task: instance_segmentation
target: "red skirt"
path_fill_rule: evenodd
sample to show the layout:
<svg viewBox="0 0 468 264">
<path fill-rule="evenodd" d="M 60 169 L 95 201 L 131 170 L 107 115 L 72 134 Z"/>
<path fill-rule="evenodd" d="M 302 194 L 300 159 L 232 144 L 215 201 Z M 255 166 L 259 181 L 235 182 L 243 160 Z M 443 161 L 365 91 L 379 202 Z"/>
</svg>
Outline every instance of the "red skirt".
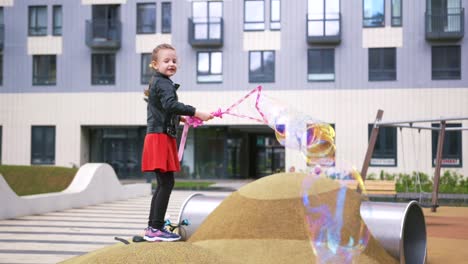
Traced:
<svg viewBox="0 0 468 264">
<path fill-rule="evenodd" d="M 176 139 L 166 134 L 162 133 L 150 133 L 145 136 L 142 158 L 142 170 L 143 172 L 159 170 L 162 172 L 176 172 L 180 171 L 180 163 L 178 159 L 178 154 L 176 144 Z"/>
</svg>

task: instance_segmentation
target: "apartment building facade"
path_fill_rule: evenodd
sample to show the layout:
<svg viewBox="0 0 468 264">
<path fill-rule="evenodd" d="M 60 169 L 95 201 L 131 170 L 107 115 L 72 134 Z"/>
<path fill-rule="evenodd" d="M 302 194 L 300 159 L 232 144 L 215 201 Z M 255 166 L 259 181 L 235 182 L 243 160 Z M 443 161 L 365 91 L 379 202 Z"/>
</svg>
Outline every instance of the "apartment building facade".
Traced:
<svg viewBox="0 0 468 264">
<path fill-rule="evenodd" d="M 332 124 L 336 132 L 336 161 L 361 167 L 367 147 L 370 131 L 378 109 L 384 110 L 383 120 L 412 120 L 445 117 L 468 117 L 468 44 L 464 37 L 466 0 L 362 0 L 356 1 L 322 0 L 237 0 L 212 1 L 182 0 L 0 0 L 0 110 L 0 164 L 78 166 L 90 162 L 106 162 L 111 164 L 121 178 L 141 177 L 140 164 L 146 121 L 146 103 L 142 96 L 152 74 L 148 66 L 152 49 L 160 43 L 170 43 L 176 47 L 180 63 L 179 70 L 172 80 L 182 85 L 178 91 L 180 101 L 206 111 L 228 107 L 255 87 L 262 85 L 264 92 L 305 114 Z M 257 178 L 294 167 L 298 170 L 306 170 L 306 163 L 298 151 L 281 146 L 268 126 L 250 120 L 226 116 L 189 131 L 180 177 L 189 178 Z M 381 127 L 369 172 L 433 172 L 438 131 L 412 130 Z M 464 131 L 449 131 L 446 135 L 442 166 L 468 176 L 468 141 Z M 449 127 L 468 127 L 468 120 L 450 121 Z M 422 125 L 437 126 L 436 122 L 429 122 Z"/>
</svg>

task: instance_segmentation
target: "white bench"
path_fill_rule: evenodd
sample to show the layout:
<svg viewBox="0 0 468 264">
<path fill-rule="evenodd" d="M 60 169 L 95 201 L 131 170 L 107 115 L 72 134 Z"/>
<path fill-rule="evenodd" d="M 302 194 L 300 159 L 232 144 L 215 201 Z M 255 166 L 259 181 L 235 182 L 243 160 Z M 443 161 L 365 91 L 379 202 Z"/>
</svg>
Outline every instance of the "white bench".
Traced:
<svg viewBox="0 0 468 264">
<path fill-rule="evenodd" d="M 23 196 L 18 196 L 10 187 L 1 174 L 0 177 L 0 199 L 1 203 L 0 212 L 0 219 L 13 218 L 26 215 L 38 214 L 74 208 L 83 207 L 91 205 L 149 195 L 151 194 L 151 184 L 143 183 L 125 185 L 121 185 L 112 167 L 105 163 L 89 163 L 82 166 L 78 171 L 68 188 L 61 192 L 42 194 Z"/>
<path fill-rule="evenodd" d="M 389 180 L 366 180 L 364 183 L 365 190 L 368 195 L 396 195 L 396 186 L 395 181 Z M 340 182 L 345 185 L 349 188 L 354 190 L 356 189 L 358 184 L 356 180 L 341 180 Z"/>
</svg>

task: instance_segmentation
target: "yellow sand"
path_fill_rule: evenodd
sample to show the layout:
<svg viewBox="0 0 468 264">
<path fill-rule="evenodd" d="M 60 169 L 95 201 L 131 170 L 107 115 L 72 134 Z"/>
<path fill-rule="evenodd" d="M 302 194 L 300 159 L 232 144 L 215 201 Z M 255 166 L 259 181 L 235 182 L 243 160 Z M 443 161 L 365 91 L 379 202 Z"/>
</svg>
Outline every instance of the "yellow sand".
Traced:
<svg viewBox="0 0 468 264">
<path fill-rule="evenodd" d="M 290 173 L 284 173 L 265 177 L 245 186 L 224 200 L 207 218 L 187 242 L 169 243 L 143 243 L 113 246 L 70 260 L 64 263 L 315 263 L 316 259 L 311 246 L 308 226 L 305 221 L 306 209 L 303 204 L 302 195 L 305 191 L 310 200 L 311 206 L 327 205 L 333 215 L 336 205 L 336 199 L 340 184 L 327 179 L 322 179 L 309 186 L 310 180 L 306 174 Z M 359 232 L 362 227 L 362 220 L 359 213 L 361 198 L 357 193 L 351 190 L 347 190 L 343 216 L 344 227 L 341 231 L 342 242 L 347 242 L 350 237 L 359 237 Z M 374 238 L 370 237 L 367 247 L 357 259 L 358 263 L 398 263 L 380 245 Z"/>
</svg>

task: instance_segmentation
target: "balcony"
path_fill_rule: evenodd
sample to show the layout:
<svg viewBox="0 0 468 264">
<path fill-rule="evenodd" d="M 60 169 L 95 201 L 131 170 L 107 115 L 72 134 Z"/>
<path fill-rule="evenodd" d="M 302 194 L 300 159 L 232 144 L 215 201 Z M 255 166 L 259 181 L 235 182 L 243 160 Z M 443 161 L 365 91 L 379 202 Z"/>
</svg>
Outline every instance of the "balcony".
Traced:
<svg viewBox="0 0 468 264">
<path fill-rule="evenodd" d="M 90 48 L 95 49 L 109 49 L 113 50 L 120 49 L 121 43 L 121 22 L 117 20 L 101 19 L 96 19 L 92 20 L 86 20 L 86 43 Z"/>
<path fill-rule="evenodd" d="M 223 37 L 224 33 L 223 24 L 223 19 L 219 17 L 212 17 L 208 18 L 189 18 L 189 42 L 192 46 L 197 47 L 219 47 L 223 46 Z"/>
<path fill-rule="evenodd" d="M 447 8 L 449 9 L 439 10 L 426 11 L 425 16 L 425 23 L 426 39 L 433 41 L 456 41 L 462 39 L 464 36 L 464 8 Z"/>
<path fill-rule="evenodd" d="M 0 51 L 3 51 L 4 45 L 4 40 L 5 36 L 4 31 L 4 25 L 2 24 L 0 24 Z"/>
<path fill-rule="evenodd" d="M 308 14 L 306 17 L 306 36 L 308 44 L 339 44 L 341 41 L 341 13 L 328 13 L 326 14 L 322 13 L 316 14 Z"/>
</svg>

